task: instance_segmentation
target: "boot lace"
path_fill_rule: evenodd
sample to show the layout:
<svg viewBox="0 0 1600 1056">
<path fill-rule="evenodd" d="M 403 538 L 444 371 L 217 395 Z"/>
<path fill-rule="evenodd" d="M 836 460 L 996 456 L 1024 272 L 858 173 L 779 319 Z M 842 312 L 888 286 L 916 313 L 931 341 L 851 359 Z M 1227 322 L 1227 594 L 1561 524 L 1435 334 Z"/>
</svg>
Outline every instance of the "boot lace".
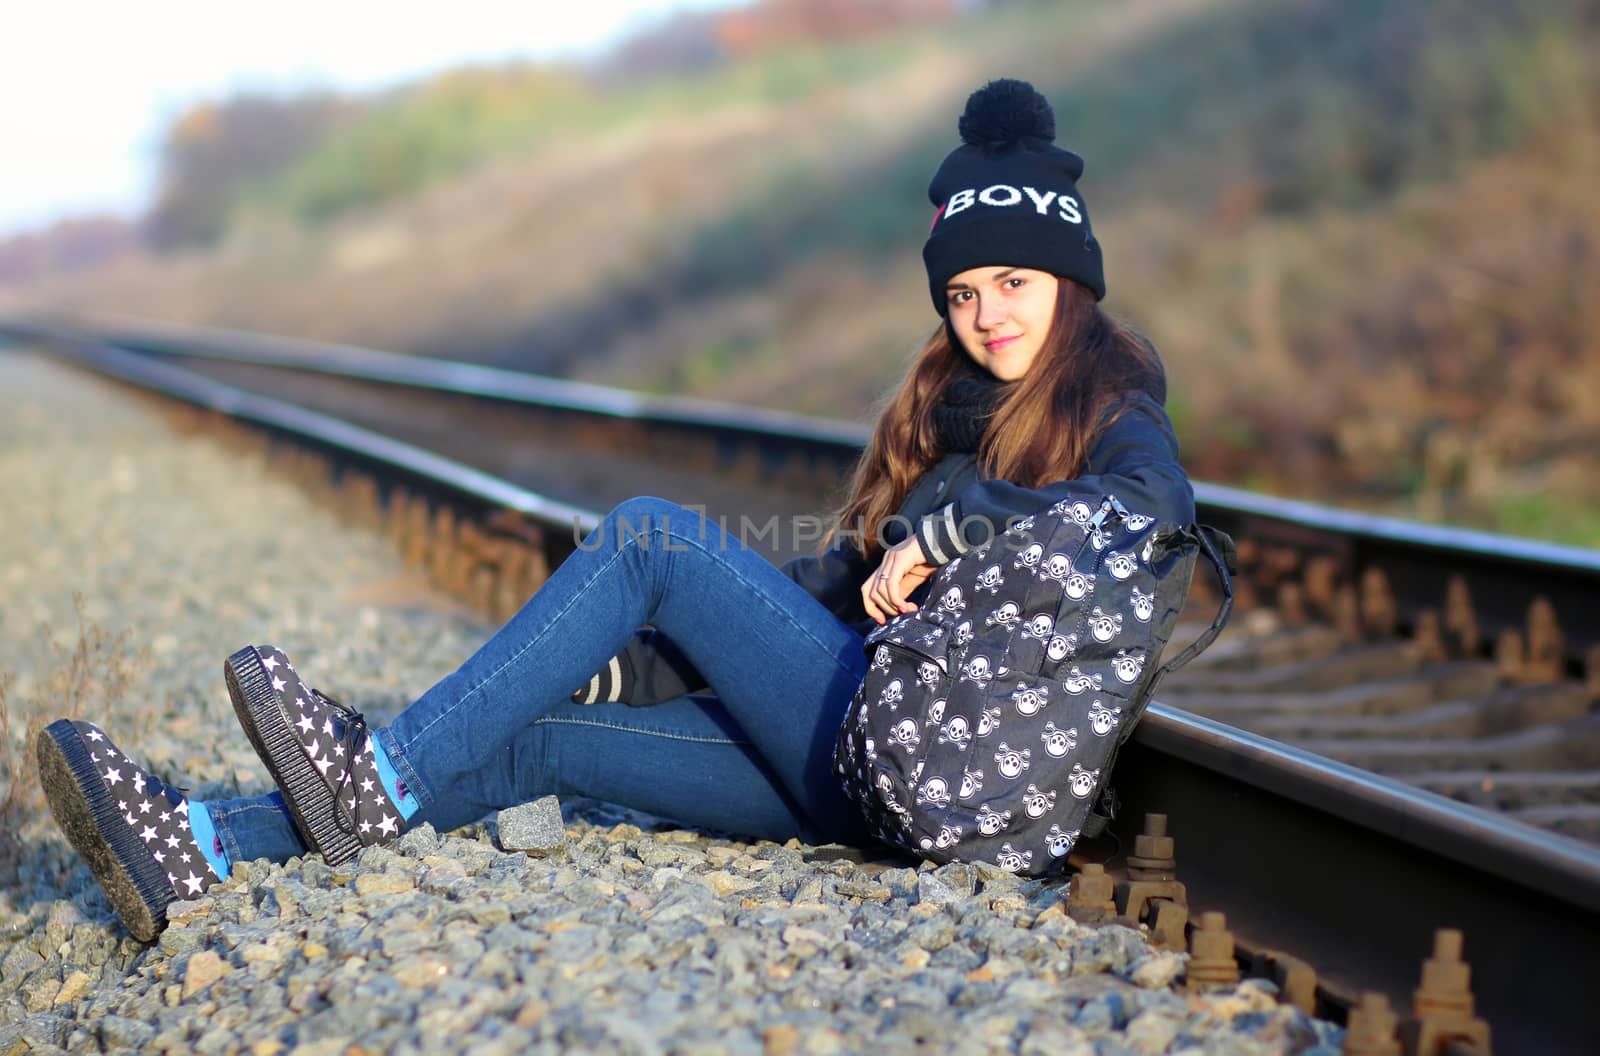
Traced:
<svg viewBox="0 0 1600 1056">
<path fill-rule="evenodd" d="M 344 749 L 342 774 L 334 790 L 336 813 L 335 822 L 341 832 L 351 836 L 357 833 L 363 800 L 355 788 L 355 755 L 366 743 L 370 736 L 370 731 L 361 712 L 313 688 L 312 693 L 317 700 L 333 708 L 339 713 L 342 730 L 339 740 Z M 347 792 L 355 804 L 354 810 L 347 806 L 344 798 Z"/>
</svg>

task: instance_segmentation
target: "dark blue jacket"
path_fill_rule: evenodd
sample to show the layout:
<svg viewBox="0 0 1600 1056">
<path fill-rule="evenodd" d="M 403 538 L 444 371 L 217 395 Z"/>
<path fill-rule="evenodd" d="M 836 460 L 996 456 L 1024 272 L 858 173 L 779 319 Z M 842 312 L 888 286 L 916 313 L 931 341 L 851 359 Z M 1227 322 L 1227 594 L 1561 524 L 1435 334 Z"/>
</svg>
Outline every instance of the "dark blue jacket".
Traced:
<svg viewBox="0 0 1600 1056">
<path fill-rule="evenodd" d="M 1128 399 L 1126 409 L 1092 444 L 1081 476 L 1032 489 L 996 479 L 980 479 L 976 453 L 948 454 L 920 477 L 882 533 L 890 545 L 904 540 L 907 525 L 913 525 L 924 553 L 933 564 L 943 564 L 1005 530 L 1009 519 L 1031 516 L 1068 497 L 1092 502 L 1112 493 L 1131 511 L 1186 525 L 1196 519 L 1192 489 L 1180 464 L 1175 430 L 1160 403 L 1142 394 Z M 877 564 L 868 565 L 850 539 L 842 537 L 825 554 L 790 559 L 781 569 L 837 616 L 863 634 L 875 625 L 861 604 L 860 589 Z M 910 597 L 919 603 L 926 584 Z"/>
<path fill-rule="evenodd" d="M 882 533 L 889 545 L 904 540 L 907 525 L 913 526 L 928 560 L 940 565 L 979 545 L 1005 529 L 1009 520 L 1036 514 L 1068 496 L 1093 503 L 1110 493 L 1132 512 L 1189 525 L 1196 517 L 1192 488 L 1180 464 L 1176 434 L 1161 404 L 1146 394 L 1130 397 L 1120 415 L 1090 446 L 1082 475 L 1030 490 L 1002 480 L 981 478 L 975 453 L 948 454 L 920 477 Z M 842 536 L 823 554 L 793 558 L 780 569 L 843 621 L 864 635 L 876 625 L 863 608 L 860 589 L 877 565 L 865 562 L 851 539 Z M 706 682 L 673 645 L 652 629 L 641 629 L 624 650 L 624 660 L 636 675 L 640 688 L 633 703 L 644 704 L 682 693 L 704 690 Z M 909 595 L 919 605 L 927 589 L 927 583 Z"/>
</svg>

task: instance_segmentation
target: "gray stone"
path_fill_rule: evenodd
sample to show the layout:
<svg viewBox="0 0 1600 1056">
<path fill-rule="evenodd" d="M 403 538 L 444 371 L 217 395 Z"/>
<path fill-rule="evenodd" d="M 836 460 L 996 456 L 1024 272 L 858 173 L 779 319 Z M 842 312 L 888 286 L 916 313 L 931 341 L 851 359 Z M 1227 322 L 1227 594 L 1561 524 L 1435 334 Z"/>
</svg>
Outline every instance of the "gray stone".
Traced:
<svg viewBox="0 0 1600 1056">
<path fill-rule="evenodd" d="M 121 1016 L 107 1016 L 99 1021 L 98 1030 L 101 1041 L 108 1047 L 138 1049 L 147 1044 L 155 1035 L 156 1029 L 148 1023 Z"/>
<path fill-rule="evenodd" d="M 29 946 L 18 942 L 0 961 L 0 980 L 13 989 L 22 983 L 27 975 L 44 964 L 45 958 Z"/>
<path fill-rule="evenodd" d="M 186 928 L 186 926 L 176 926 L 176 928 L 166 928 L 157 940 L 157 944 L 168 957 L 173 957 L 187 950 L 197 949 L 205 945 L 205 928 Z"/>
<path fill-rule="evenodd" d="M 537 857 L 557 853 L 566 847 L 566 833 L 559 800 L 556 796 L 546 796 L 537 800 L 500 811 L 496 817 L 496 828 L 500 847 L 507 851 L 521 851 Z"/>
<path fill-rule="evenodd" d="M 439 836 L 431 824 L 425 822 L 415 827 L 407 829 L 395 842 L 393 846 L 398 853 L 412 857 L 419 857 L 437 853 L 440 843 Z"/>
</svg>

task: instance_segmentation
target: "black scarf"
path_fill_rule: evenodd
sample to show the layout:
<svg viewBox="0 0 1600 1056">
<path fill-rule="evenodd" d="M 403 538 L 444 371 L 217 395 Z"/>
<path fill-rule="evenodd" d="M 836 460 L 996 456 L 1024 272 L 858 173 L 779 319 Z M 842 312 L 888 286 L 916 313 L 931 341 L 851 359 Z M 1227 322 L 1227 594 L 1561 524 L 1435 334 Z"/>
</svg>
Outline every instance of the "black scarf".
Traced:
<svg viewBox="0 0 1600 1056">
<path fill-rule="evenodd" d="M 976 452 L 989 420 L 1010 390 L 1010 384 L 994 377 L 963 355 L 961 365 L 931 412 L 939 449 L 948 452 Z"/>
</svg>

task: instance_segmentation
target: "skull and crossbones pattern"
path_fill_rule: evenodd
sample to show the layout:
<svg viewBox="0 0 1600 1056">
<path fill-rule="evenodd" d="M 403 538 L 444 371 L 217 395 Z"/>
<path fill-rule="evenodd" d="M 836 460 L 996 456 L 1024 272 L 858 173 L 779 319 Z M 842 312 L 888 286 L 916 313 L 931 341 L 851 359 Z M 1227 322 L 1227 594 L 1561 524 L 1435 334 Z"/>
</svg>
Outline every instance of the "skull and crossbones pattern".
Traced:
<svg viewBox="0 0 1600 1056">
<path fill-rule="evenodd" d="M 986 739 L 1000 727 L 1001 709 L 997 706 L 990 708 L 984 708 L 979 711 L 975 733 L 976 737 L 980 739 Z"/>
<path fill-rule="evenodd" d="M 1030 783 L 1027 787 L 1023 798 L 1024 808 L 1028 817 L 1035 819 L 1042 817 L 1054 807 L 1057 794 L 1055 790 L 1043 791 L 1037 788 L 1034 784 Z"/>
<path fill-rule="evenodd" d="M 991 668 L 991 662 L 988 656 L 980 654 L 968 660 L 961 670 L 960 679 L 964 681 L 970 681 L 982 688 L 986 689 L 995 676 Z"/>
<path fill-rule="evenodd" d="M 1045 724 L 1041 735 L 1047 754 L 1054 758 L 1062 758 L 1077 747 L 1077 728 L 1059 729 L 1051 720 Z"/>
<path fill-rule="evenodd" d="M 970 643 L 973 637 L 972 625 L 970 620 L 962 620 L 956 627 L 951 640 L 953 648 L 958 650 L 963 649 Z"/>
<path fill-rule="evenodd" d="M 1001 850 L 997 853 L 995 861 L 998 867 L 1008 872 L 1017 872 L 1031 864 L 1033 854 L 1031 850 L 1017 852 L 1008 841 L 1003 844 Z"/>
<path fill-rule="evenodd" d="M 1048 580 L 1064 585 L 1072 572 L 1070 556 L 1064 553 L 1053 553 L 1042 562 L 1038 571 L 1038 577 L 1041 583 Z"/>
<path fill-rule="evenodd" d="M 1098 781 L 1100 772 L 1099 768 L 1091 769 L 1084 769 L 1081 764 L 1075 763 L 1069 776 L 1069 786 L 1072 793 L 1075 797 L 1081 799 L 1089 797 L 1092 793 Z"/>
<path fill-rule="evenodd" d="M 885 684 L 880 692 L 878 706 L 885 708 L 892 712 L 896 711 L 904 699 L 904 689 L 902 679 L 894 678 Z"/>
<path fill-rule="evenodd" d="M 1118 680 L 1126 684 L 1131 684 L 1137 681 L 1140 676 L 1146 657 L 1137 653 L 1130 653 L 1124 649 L 1119 649 L 1116 655 L 1111 661 L 1114 672 Z"/>
<path fill-rule="evenodd" d="M 971 798 L 983 789 L 985 775 L 982 769 L 973 770 L 964 768 L 962 780 L 958 793 L 958 798 L 963 800 Z"/>
<path fill-rule="evenodd" d="M 1048 613 L 1040 612 L 1029 618 L 1024 625 L 1021 632 L 1023 638 L 1044 642 L 1052 635 L 1054 628 L 1054 617 Z"/>
<path fill-rule="evenodd" d="M 1057 634 L 1052 636 L 1046 648 L 1046 656 L 1053 662 L 1058 663 L 1075 654 L 1078 643 L 1078 635 L 1075 633 L 1066 635 Z"/>
<path fill-rule="evenodd" d="M 1087 675 L 1081 672 L 1078 666 L 1074 665 L 1069 671 L 1063 682 L 1063 686 L 1070 695 L 1079 695 L 1091 689 L 1097 691 L 1101 689 L 1102 677 L 1098 672 Z"/>
<path fill-rule="evenodd" d="M 1007 779 L 1014 779 L 1030 767 L 1031 749 L 1025 749 L 1019 751 L 1011 749 L 1005 742 L 1001 742 L 998 749 L 993 755 L 1000 774 Z"/>
<path fill-rule="evenodd" d="M 1020 606 L 1014 601 L 1007 601 L 989 615 L 985 621 L 988 626 L 1000 625 L 1010 629 L 1012 625 L 1020 620 Z"/>
<path fill-rule="evenodd" d="M 936 613 L 945 615 L 952 619 L 959 618 L 966 608 L 966 601 L 960 586 L 950 586 L 940 598 L 936 608 Z"/>
<path fill-rule="evenodd" d="M 1099 606 L 1095 606 L 1087 622 L 1092 635 L 1096 641 L 1103 643 L 1111 641 L 1122 630 L 1122 617 L 1120 613 L 1105 613 Z"/>
<path fill-rule="evenodd" d="M 951 743 L 959 750 L 965 751 L 972 738 L 972 733 L 969 722 L 964 716 L 954 715 L 942 727 L 938 737 L 938 744 Z"/>
<path fill-rule="evenodd" d="M 1087 527 L 1092 519 L 1094 510 L 1089 504 L 1081 500 L 1073 501 L 1063 499 L 1050 508 L 1050 513 L 1059 516 L 1065 515 L 1081 527 Z"/>
<path fill-rule="evenodd" d="M 1088 713 L 1088 718 L 1093 732 L 1099 736 L 1105 736 L 1120 723 L 1121 710 L 1120 706 L 1113 709 L 1106 706 L 1103 701 L 1096 699 L 1092 704 Z"/>
<path fill-rule="evenodd" d="M 906 808 L 901 805 L 894 794 L 894 788 L 892 780 L 887 773 L 879 773 L 876 782 L 880 797 L 885 807 L 892 812 L 899 814 L 906 814 Z"/>
<path fill-rule="evenodd" d="M 1011 696 L 1015 708 L 1020 715 L 1027 717 L 1037 714 L 1048 703 L 1049 685 L 1028 686 L 1025 682 L 1019 681 Z"/>
<path fill-rule="evenodd" d="M 921 739 L 919 723 L 911 717 L 902 719 L 893 727 L 892 734 L 896 742 L 906 749 L 915 749 L 920 743 Z"/>
<path fill-rule="evenodd" d="M 1133 586 L 1130 591 L 1134 618 L 1142 623 L 1148 623 L 1153 616 L 1154 600 L 1155 596 L 1153 591 L 1148 593 L 1141 591 L 1137 586 Z"/>
<path fill-rule="evenodd" d="M 1064 593 L 1073 600 L 1081 600 L 1093 592 L 1096 579 L 1095 575 L 1074 571 L 1067 576 L 1062 585 Z"/>
<path fill-rule="evenodd" d="M 1120 581 L 1128 579 L 1137 571 L 1137 562 L 1133 554 L 1113 550 L 1108 553 L 1106 560 L 1106 567 L 1113 577 Z"/>
<path fill-rule="evenodd" d="M 1069 853 L 1079 837 L 1081 830 L 1062 831 L 1059 825 L 1052 824 L 1046 835 L 1048 853 L 1053 857 L 1058 858 L 1064 857 Z"/>
<path fill-rule="evenodd" d="M 976 820 L 980 833 L 985 836 L 994 836 L 1010 823 L 1012 816 L 1012 811 L 996 811 L 990 806 L 986 804 L 977 813 Z"/>
<path fill-rule="evenodd" d="M 974 587 L 975 592 L 984 592 L 994 595 L 1005 582 L 1000 564 L 994 564 L 980 572 Z"/>
<path fill-rule="evenodd" d="M 1017 555 L 1013 562 L 1014 568 L 1025 569 L 1031 572 L 1036 570 L 1043 556 L 1043 544 L 1033 543 L 1028 546 Z"/>
<path fill-rule="evenodd" d="M 917 794 L 917 803 L 942 808 L 948 806 L 950 799 L 950 789 L 944 778 L 937 776 L 932 776 L 919 787 Z"/>
</svg>

